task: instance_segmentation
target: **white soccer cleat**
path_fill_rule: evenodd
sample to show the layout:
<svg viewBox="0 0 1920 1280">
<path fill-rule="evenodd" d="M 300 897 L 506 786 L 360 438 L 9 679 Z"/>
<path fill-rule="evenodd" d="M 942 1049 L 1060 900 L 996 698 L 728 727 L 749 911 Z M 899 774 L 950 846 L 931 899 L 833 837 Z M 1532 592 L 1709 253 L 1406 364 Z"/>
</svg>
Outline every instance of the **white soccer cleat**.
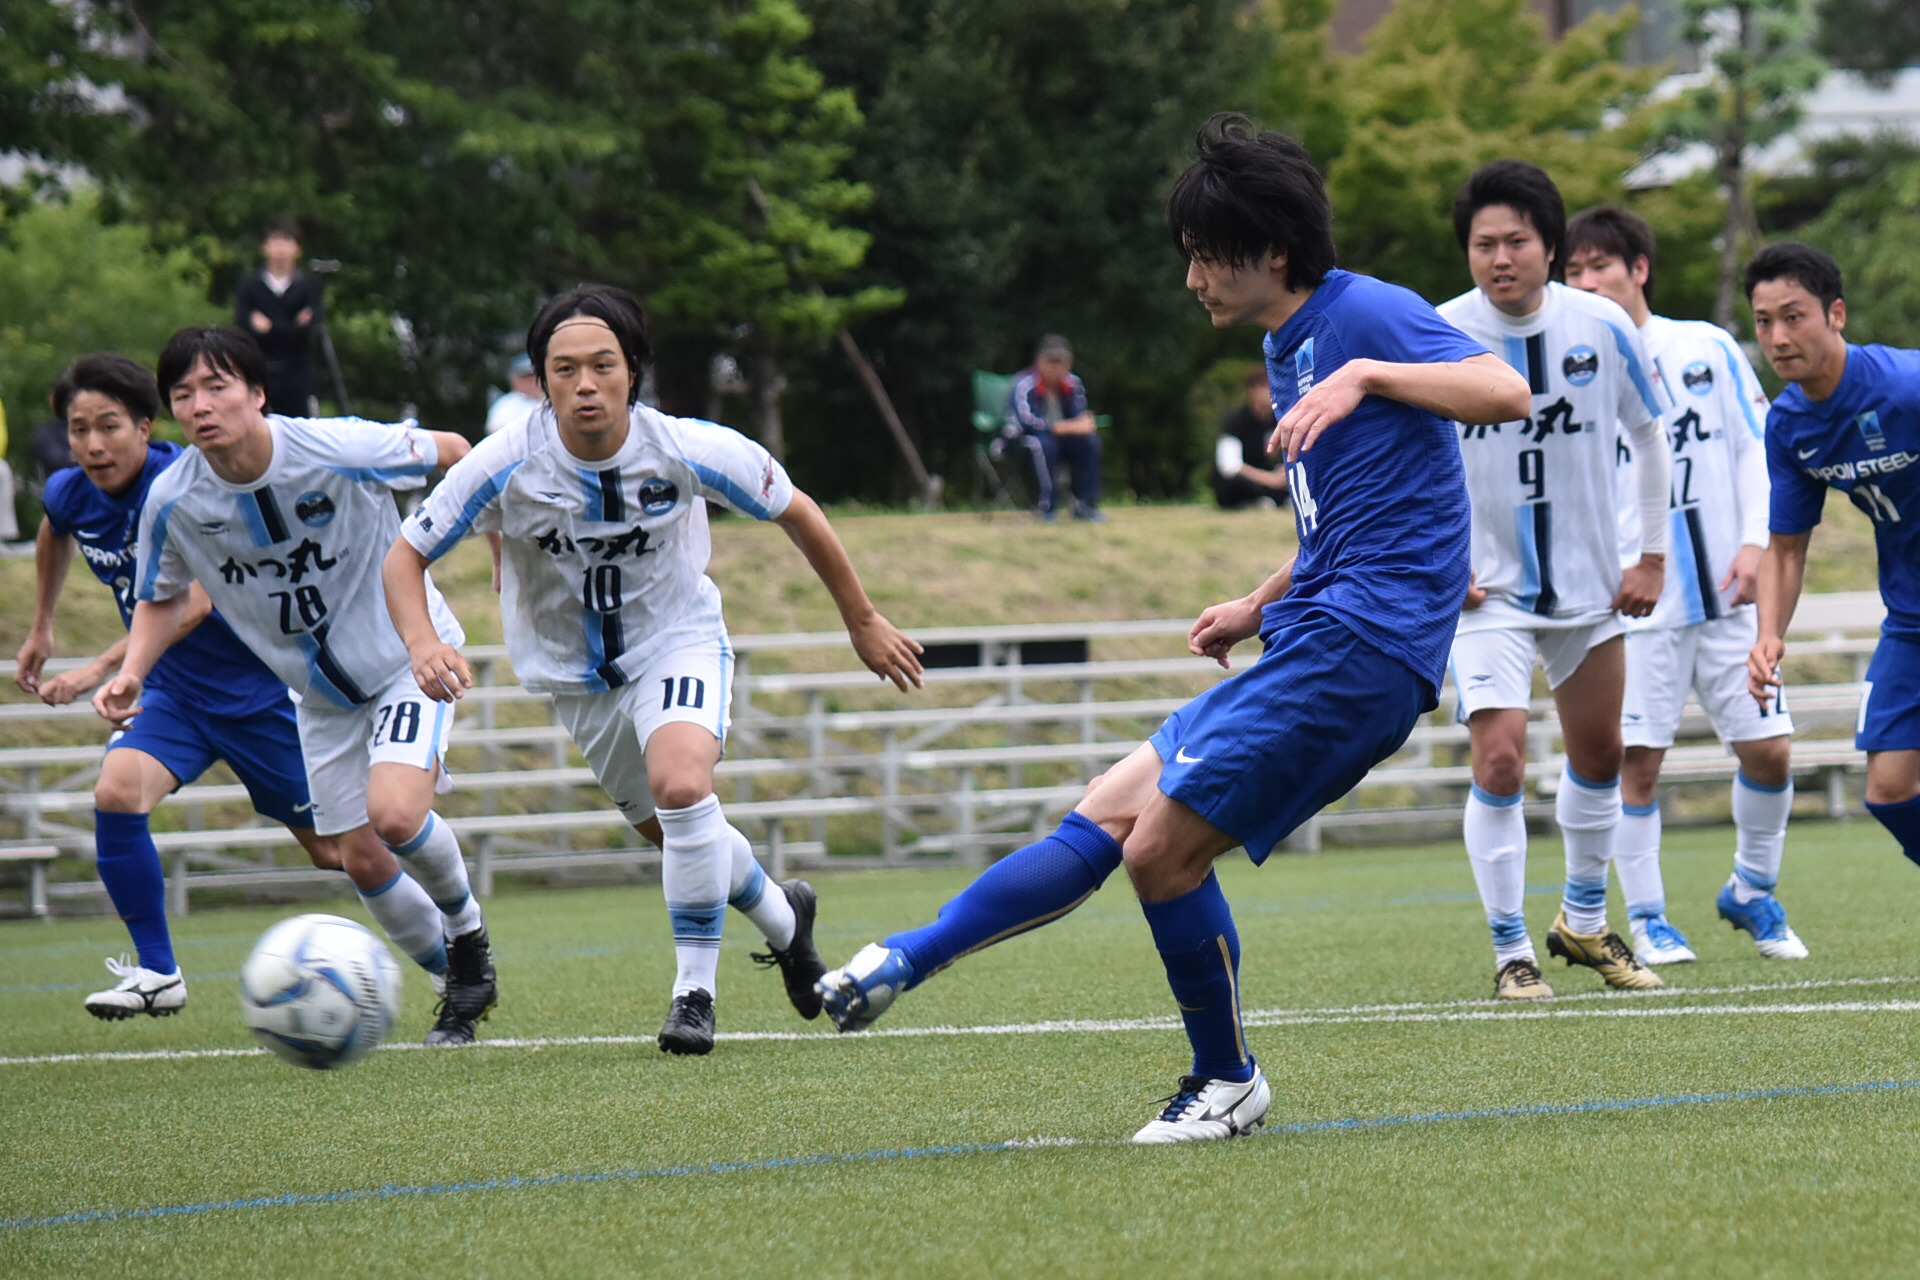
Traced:
<svg viewBox="0 0 1920 1280">
<path fill-rule="evenodd" d="M 1738 902 L 1731 880 L 1719 893 L 1716 903 L 1717 913 L 1736 929 L 1748 931 L 1762 957 L 1774 959 L 1806 959 L 1811 952 L 1788 925 L 1784 909 L 1770 892 L 1744 903 Z"/>
<path fill-rule="evenodd" d="M 1693 962 L 1698 959 L 1687 939 L 1662 916 L 1633 919 L 1630 923 L 1633 953 L 1644 965 L 1656 965 Z"/>
<path fill-rule="evenodd" d="M 1271 1091 L 1262 1071 L 1256 1067 L 1253 1077 L 1244 1084 L 1195 1076 L 1182 1076 L 1179 1090 L 1167 1100 L 1160 1115 L 1133 1135 L 1130 1142 L 1137 1145 L 1158 1145 L 1192 1141 L 1222 1140 L 1249 1133 L 1264 1124 L 1271 1103 Z"/>
<path fill-rule="evenodd" d="M 118 960 L 105 958 L 105 967 L 120 980 L 115 987 L 88 995 L 84 1003 L 88 1012 L 102 1020 L 121 1020 L 144 1014 L 157 1017 L 169 1016 L 184 1006 L 187 1000 L 187 989 L 178 967 L 170 974 L 160 974 L 130 962 L 123 956 Z"/>
<path fill-rule="evenodd" d="M 841 1032 L 864 1030 L 890 1007 L 915 975 L 904 954 L 877 943 L 866 946 L 841 968 L 828 972 L 814 984 L 821 999 L 822 1008 Z"/>
</svg>

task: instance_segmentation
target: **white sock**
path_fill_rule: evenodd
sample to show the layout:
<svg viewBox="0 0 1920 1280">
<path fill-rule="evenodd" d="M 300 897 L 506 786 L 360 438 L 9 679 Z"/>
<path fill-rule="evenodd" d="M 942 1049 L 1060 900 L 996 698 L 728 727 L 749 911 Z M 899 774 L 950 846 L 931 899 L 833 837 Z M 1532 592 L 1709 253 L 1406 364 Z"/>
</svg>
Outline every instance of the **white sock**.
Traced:
<svg viewBox="0 0 1920 1280">
<path fill-rule="evenodd" d="M 1618 876 L 1630 919 L 1644 919 L 1664 915 L 1664 885 L 1659 861 L 1662 827 L 1658 800 L 1645 806 L 1622 805 L 1622 813 L 1613 841 L 1612 861 Z"/>
<path fill-rule="evenodd" d="M 1467 852 L 1493 937 L 1496 968 L 1520 957 L 1534 957 L 1534 950 L 1526 929 L 1523 915 L 1527 835 L 1522 805 L 1523 792 L 1497 797 L 1475 785 L 1466 804 L 1463 826 Z"/>
<path fill-rule="evenodd" d="M 1747 779 L 1743 773 L 1737 773 L 1732 788 L 1732 812 L 1737 830 L 1737 843 L 1732 883 L 1736 900 L 1743 904 L 1773 891 L 1778 880 L 1782 858 L 1785 832 L 1795 793 L 1791 778 L 1779 790 L 1758 786 Z"/>
<path fill-rule="evenodd" d="M 729 904 L 743 912 L 762 933 L 773 948 L 784 951 L 792 943 L 796 927 L 795 915 L 784 891 L 770 880 L 753 856 L 751 843 L 745 835 L 730 826 L 732 840 L 729 889 Z"/>
<path fill-rule="evenodd" d="M 1606 932 L 1607 865 L 1621 813 L 1618 779 L 1602 784 L 1591 783 L 1565 768 L 1556 802 L 1556 819 L 1562 833 L 1565 849 L 1566 879 L 1563 908 L 1568 928 L 1577 934 L 1592 935 Z"/>
<path fill-rule="evenodd" d="M 676 997 L 698 988 L 716 995 L 717 966 L 732 863 L 732 830 L 721 810 L 717 796 L 710 795 L 686 808 L 656 810 L 663 834 L 662 881 L 672 926 L 677 968 L 673 992 Z"/>
<path fill-rule="evenodd" d="M 429 973 L 440 973 L 446 970 L 446 952 L 441 913 L 423 887 L 402 871 L 396 871 L 391 881 L 376 890 L 358 889 L 360 899 L 393 943 Z"/>
<path fill-rule="evenodd" d="M 445 932 L 448 937 L 459 937 L 482 926 L 483 920 L 477 900 L 471 894 L 468 873 L 457 838 L 450 826 L 430 810 L 426 820 L 418 832 L 403 845 L 388 847 L 396 854 L 407 873 L 421 885 L 443 915 Z"/>
</svg>

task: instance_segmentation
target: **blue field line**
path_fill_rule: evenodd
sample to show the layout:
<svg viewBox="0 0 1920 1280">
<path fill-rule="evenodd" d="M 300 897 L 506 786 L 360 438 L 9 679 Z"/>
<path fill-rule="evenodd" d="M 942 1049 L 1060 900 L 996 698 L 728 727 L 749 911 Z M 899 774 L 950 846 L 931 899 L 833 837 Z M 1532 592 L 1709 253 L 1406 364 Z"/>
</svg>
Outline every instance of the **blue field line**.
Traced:
<svg viewBox="0 0 1920 1280">
<path fill-rule="evenodd" d="M 640 1170 L 591 1171 L 422 1185 L 387 1185 L 370 1189 L 323 1192 L 304 1192 L 188 1204 L 83 1211 L 51 1216 L 0 1219 L 0 1232 L 78 1224 L 178 1217 L 242 1210 L 345 1203 L 763 1171 L 1053 1148 L 1118 1145 L 1119 1139 L 1033 1138 L 974 1144 L 956 1144 L 679 1165 Z M 1849 1095 L 1920 1088 L 1920 1078 L 1835 1085 L 1793 1086 L 1721 1093 L 1669 1095 L 1576 1103 L 1542 1103 L 1499 1108 L 1338 1119 L 1269 1127 L 1257 1136 L 1286 1136 L 1484 1120 L 1517 1119 L 1738 1102 Z"/>
</svg>

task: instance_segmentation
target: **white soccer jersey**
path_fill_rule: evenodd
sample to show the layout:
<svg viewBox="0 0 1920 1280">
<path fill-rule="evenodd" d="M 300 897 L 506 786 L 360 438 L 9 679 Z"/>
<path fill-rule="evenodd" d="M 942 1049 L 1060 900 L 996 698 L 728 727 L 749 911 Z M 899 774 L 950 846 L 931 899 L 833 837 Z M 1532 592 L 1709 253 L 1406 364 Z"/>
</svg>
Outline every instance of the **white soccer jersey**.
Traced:
<svg viewBox="0 0 1920 1280">
<path fill-rule="evenodd" d="M 1609 614 L 1620 583 L 1615 490 L 1616 457 L 1624 435 L 1655 443 L 1667 400 L 1629 316 L 1612 301 L 1550 282 L 1541 306 L 1526 317 L 1507 316 L 1475 289 L 1438 307 L 1441 315 L 1527 376 L 1533 393 L 1533 412 L 1523 421 L 1489 425 L 1462 425 L 1462 450 L 1472 507 L 1472 561 L 1476 584 L 1489 592 L 1491 607 L 1462 613 L 1461 632 L 1514 625 L 1517 618 L 1534 627 L 1588 625 Z"/>
<path fill-rule="evenodd" d="M 437 444 L 413 423 L 390 425 L 356 419 L 297 419 L 268 415 L 274 455 L 262 478 L 248 485 L 231 485 L 215 474 L 200 451 L 193 448 L 155 481 L 142 513 L 137 595 L 140 600 L 172 599 L 197 578 L 232 629 L 306 704 L 351 709 L 365 704 L 411 668 L 409 658 L 387 611 L 380 570 L 401 526 L 391 489 L 415 488 L 437 464 Z M 440 594 L 429 581 L 429 603 L 437 632 L 452 644 L 465 637 Z"/>
<path fill-rule="evenodd" d="M 1764 452 L 1764 424 L 1770 403 L 1748 359 L 1733 338 L 1714 324 L 1653 316 L 1640 331 L 1648 354 L 1674 404 L 1664 423 L 1673 455 L 1666 581 L 1658 606 L 1648 618 L 1626 620 L 1630 631 L 1690 626 L 1731 613 L 1732 590 L 1719 590 L 1741 545 L 1766 546 L 1770 488 Z M 1623 556 L 1637 556 L 1639 538 L 1637 497 L 1623 467 L 1616 494 L 1620 505 Z"/>
<path fill-rule="evenodd" d="M 436 560 L 473 531 L 502 533 L 502 617 L 509 655 L 522 686 L 543 693 L 582 693 L 618 687 L 638 678 L 656 655 L 677 644 L 708 641 L 725 635 L 719 590 L 706 574 L 711 548 L 705 499 L 763 521 L 784 514 L 794 492 L 786 472 L 765 449 L 736 431 L 700 420 L 669 417 L 641 404 L 631 409 L 629 436 L 614 457 L 597 463 L 577 459 L 562 444 L 551 406 L 543 404 L 526 423 L 489 437 L 453 468 L 425 503 L 403 525 L 403 535 L 427 559 Z"/>
</svg>

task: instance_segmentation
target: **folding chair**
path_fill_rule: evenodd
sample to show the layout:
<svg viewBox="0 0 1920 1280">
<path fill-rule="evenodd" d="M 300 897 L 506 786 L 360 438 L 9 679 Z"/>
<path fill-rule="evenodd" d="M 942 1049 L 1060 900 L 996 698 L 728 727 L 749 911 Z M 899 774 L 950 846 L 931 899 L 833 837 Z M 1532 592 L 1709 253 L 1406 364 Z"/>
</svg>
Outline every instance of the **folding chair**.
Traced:
<svg viewBox="0 0 1920 1280">
<path fill-rule="evenodd" d="M 1011 415 L 1011 392 L 1016 375 L 1004 375 L 978 369 L 971 374 L 974 404 L 972 419 L 977 435 L 974 454 L 990 509 L 1020 510 L 1032 504 L 1016 497 L 1032 491 L 1031 463 L 1025 449 L 1020 446 L 1020 432 Z"/>
</svg>

